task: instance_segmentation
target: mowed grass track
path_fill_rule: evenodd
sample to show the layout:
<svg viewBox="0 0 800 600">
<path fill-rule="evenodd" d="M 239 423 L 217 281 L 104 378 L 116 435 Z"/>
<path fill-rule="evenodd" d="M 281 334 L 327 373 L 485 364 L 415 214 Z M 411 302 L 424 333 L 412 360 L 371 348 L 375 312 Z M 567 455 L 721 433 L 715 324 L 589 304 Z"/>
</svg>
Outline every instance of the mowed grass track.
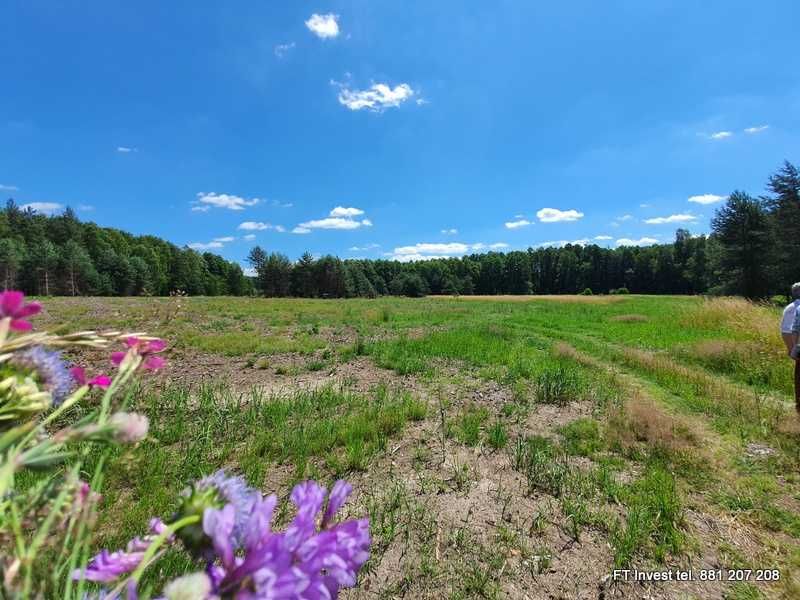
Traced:
<svg viewBox="0 0 800 600">
<path fill-rule="evenodd" d="M 625 296 L 538 297 L 323 300 L 212 298 L 128 299 L 48 299 L 46 318 L 73 328 L 111 327 L 150 331 L 173 343 L 170 369 L 136 401 L 153 423 L 151 439 L 121 457 L 105 485 L 115 522 L 101 523 L 100 543 L 118 544 L 141 531 L 150 515 L 169 515 L 171 498 L 187 481 L 223 465 L 243 473 L 253 485 L 286 493 L 292 483 L 308 477 L 353 479 L 358 491 L 353 510 L 371 515 L 376 549 L 364 579 L 370 584 L 353 595 L 392 597 L 597 597 L 642 597 L 642 586 L 610 582 L 606 577 L 613 567 L 722 569 L 754 569 L 731 573 L 742 580 L 650 585 L 652 597 L 800 598 L 800 424 L 793 408 L 791 364 L 778 334 L 779 310 L 732 299 Z M 162 576 L 189 567 L 177 552 L 164 557 Z"/>
</svg>

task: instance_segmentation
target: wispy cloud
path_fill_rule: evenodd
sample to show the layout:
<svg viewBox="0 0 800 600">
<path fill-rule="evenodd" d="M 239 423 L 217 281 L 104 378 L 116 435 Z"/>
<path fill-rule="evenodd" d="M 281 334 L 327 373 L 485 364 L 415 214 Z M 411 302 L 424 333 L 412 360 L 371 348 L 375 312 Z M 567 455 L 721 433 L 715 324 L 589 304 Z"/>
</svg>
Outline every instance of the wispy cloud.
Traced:
<svg viewBox="0 0 800 600">
<path fill-rule="evenodd" d="M 0 184 L 0 191 L 9 191 L 13 192 L 15 191 L 19 191 L 19 188 L 15 186 L 11 185 L 6 185 Z"/>
<path fill-rule="evenodd" d="M 633 216 L 629 214 L 625 214 L 621 216 L 616 218 L 615 221 L 623 222 L 632 220 Z"/>
<path fill-rule="evenodd" d="M 257 198 L 248 199 L 234 195 L 226 194 L 206 193 L 202 192 L 197 194 L 197 200 L 193 201 L 192 211 L 201 212 L 206 212 L 212 208 L 222 208 L 230 210 L 240 211 L 248 207 L 254 206 L 261 201 Z"/>
<path fill-rule="evenodd" d="M 454 228 L 447 228 L 441 230 L 440 233 L 444 235 L 457 235 L 458 233 L 458 229 Z"/>
<path fill-rule="evenodd" d="M 703 194 L 701 195 L 696 195 L 688 197 L 688 202 L 700 204 L 705 205 L 716 203 L 727 199 L 727 196 L 723 196 L 712 194 Z"/>
<path fill-rule="evenodd" d="M 524 218 L 520 218 L 514 221 L 505 222 L 504 226 L 508 229 L 516 229 L 526 227 L 534 224 L 534 223 Z"/>
<path fill-rule="evenodd" d="M 95 210 L 95 206 L 88 204 L 80 204 L 77 206 L 77 210 L 83 212 L 91 212 Z"/>
<path fill-rule="evenodd" d="M 244 240 L 251 241 L 255 239 L 257 235 L 253 234 L 246 234 L 248 235 L 244 235 L 243 238 Z"/>
<path fill-rule="evenodd" d="M 289 202 L 282 202 L 278 200 L 273 200 L 269 203 L 272 207 L 281 208 L 289 208 L 293 207 L 293 203 Z"/>
<path fill-rule="evenodd" d="M 565 222 L 575 221 L 583 217 L 584 213 L 578 211 L 573 209 L 563 210 L 552 208 L 541 208 L 536 214 L 540 221 L 544 223 Z"/>
<path fill-rule="evenodd" d="M 567 240 L 545 241 L 535 245 L 538 247 L 563 247 L 569 245 L 574 245 L 585 246 L 590 244 L 592 242 L 587 238 L 581 238 L 583 239 L 571 240 Z"/>
<path fill-rule="evenodd" d="M 238 225 L 237 229 L 241 230 L 250 231 L 261 231 L 272 230 L 276 231 L 280 233 L 285 231 L 284 227 L 280 225 L 274 225 L 270 223 L 262 222 L 249 221 L 245 221 Z"/>
<path fill-rule="evenodd" d="M 660 224 L 683 223 L 693 222 L 697 220 L 697 216 L 690 214 L 683 213 L 681 214 L 675 214 L 665 217 L 657 217 L 644 220 L 645 224 L 651 224 L 656 225 Z"/>
<path fill-rule="evenodd" d="M 62 204 L 51 202 L 31 202 L 21 206 L 21 209 L 25 210 L 29 209 L 37 212 L 43 214 L 51 215 L 64 209 Z"/>
<path fill-rule="evenodd" d="M 116 148 L 116 152 L 125 154 L 130 153 L 138 152 L 138 149 L 133 147 L 119 146 Z"/>
<path fill-rule="evenodd" d="M 306 27 L 318 37 L 322 39 L 328 39 L 338 37 L 340 30 L 338 23 L 339 16 L 335 14 L 330 13 L 322 15 L 315 13 L 305 22 Z"/>
<path fill-rule="evenodd" d="M 296 44 L 293 42 L 285 44 L 280 44 L 276 45 L 274 49 L 274 53 L 278 58 L 282 58 L 290 51 L 296 47 Z"/>
<path fill-rule="evenodd" d="M 339 87 L 338 102 L 352 111 L 356 111 L 365 109 L 374 112 L 382 112 L 388 108 L 398 107 L 405 102 L 411 99 L 416 93 L 408 83 L 401 83 L 393 87 L 384 83 L 376 83 L 366 90 L 350 89 L 347 84 L 331 81 L 332 85 Z"/>
<path fill-rule="evenodd" d="M 757 126 L 749 127 L 744 129 L 744 132 L 748 134 L 756 134 L 764 131 L 768 129 L 770 125 L 759 125 L 761 126 Z"/>
<path fill-rule="evenodd" d="M 599 241 L 608 241 L 613 239 L 612 236 L 606 235 L 598 235 L 593 238 L 593 239 Z"/>
<path fill-rule="evenodd" d="M 230 236 L 224 236 L 226 237 L 222 237 L 214 238 L 214 242 L 224 243 L 228 243 L 234 241 L 236 237 Z"/>
<path fill-rule="evenodd" d="M 355 218 L 364 214 L 363 210 L 358 208 L 337 206 L 330 211 L 328 217 L 320 219 L 303 222 L 298 225 L 291 231 L 296 234 L 306 234 L 315 229 L 350 230 L 372 226 L 372 220 L 364 218 L 359 220 Z"/>
<path fill-rule="evenodd" d="M 719 131 L 717 132 L 711 133 L 708 137 L 713 140 L 720 140 L 732 137 L 734 132 L 728 131 Z"/>
<path fill-rule="evenodd" d="M 508 248 L 508 244 L 500 242 L 491 244 L 481 243 L 469 244 L 457 242 L 452 242 L 448 243 L 418 243 L 412 246 L 405 246 L 397 247 L 391 252 L 384 253 L 386 257 L 402 262 L 407 262 L 462 256 L 470 252 L 476 252 L 488 249 L 496 250 Z"/>
<path fill-rule="evenodd" d="M 637 240 L 626 238 L 621 238 L 616 240 L 616 246 L 645 246 L 654 244 L 659 243 L 657 239 L 650 237 L 642 237 Z"/>
<path fill-rule="evenodd" d="M 207 243 L 199 242 L 193 242 L 186 245 L 193 250 L 199 250 L 220 249 L 224 247 L 224 243 L 217 241 L 212 241 Z"/>
<path fill-rule="evenodd" d="M 362 246 L 351 246 L 348 250 L 352 252 L 365 252 L 374 250 L 378 249 L 382 246 L 376 243 L 372 243 Z"/>
</svg>

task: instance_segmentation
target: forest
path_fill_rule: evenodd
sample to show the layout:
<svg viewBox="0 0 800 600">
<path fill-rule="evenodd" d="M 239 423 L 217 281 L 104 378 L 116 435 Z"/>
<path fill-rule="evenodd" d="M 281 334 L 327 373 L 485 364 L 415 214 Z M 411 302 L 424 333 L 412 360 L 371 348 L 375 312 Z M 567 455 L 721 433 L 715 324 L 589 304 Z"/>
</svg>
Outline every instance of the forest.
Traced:
<svg viewBox="0 0 800 600">
<path fill-rule="evenodd" d="M 529 248 L 523 251 L 477 253 L 458 258 L 446 258 L 406 263 L 389 260 L 342 260 L 332 255 L 317 258 L 308 252 L 295 262 L 283 254 L 254 247 L 247 258 L 256 276 L 246 277 L 240 266 L 219 256 L 180 247 L 153 236 L 135 236 L 119 230 L 81 222 L 71 209 L 52 217 L 21 209 L 11 199 L 0 213 L 0 274 L 2 286 L 40 295 L 167 295 L 179 290 L 192 295 L 250 295 L 337 298 L 397 295 L 455 294 L 459 295 L 613 293 L 739 295 L 755 299 L 785 294 L 789 285 L 799 278 L 800 245 L 800 171 L 788 161 L 768 178 L 765 193 L 756 197 L 742 191 L 733 191 L 711 221 L 711 234 L 695 236 L 679 228 L 672 243 L 644 247 L 628 246 L 607 248 L 596 245 Z"/>
</svg>

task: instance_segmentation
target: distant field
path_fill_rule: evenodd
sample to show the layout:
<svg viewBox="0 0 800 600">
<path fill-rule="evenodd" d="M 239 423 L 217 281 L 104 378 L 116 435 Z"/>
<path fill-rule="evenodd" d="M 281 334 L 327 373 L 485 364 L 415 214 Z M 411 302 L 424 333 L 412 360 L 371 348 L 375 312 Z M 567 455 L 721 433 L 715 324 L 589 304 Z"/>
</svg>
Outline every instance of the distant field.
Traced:
<svg viewBox="0 0 800 600">
<path fill-rule="evenodd" d="M 169 515 L 175 494 L 186 482 L 223 465 L 242 472 L 252 484 L 284 494 L 297 479 L 347 477 L 357 490 L 350 511 L 371 516 L 375 550 L 358 589 L 346 597 L 415 598 L 720 598 L 800 597 L 800 428 L 791 397 L 791 366 L 776 330 L 779 311 L 734 299 L 628 296 L 525 297 L 324 300 L 219 298 L 47 299 L 43 324 L 58 322 L 70 329 L 102 326 L 147 331 L 171 342 L 170 364 L 136 404 L 151 417 L 151 438 L 114 464 L 104 494 L 111 511 L 100 525 L 103 544 L 118 545 L 143 530 L 151 515 Z M 616 566 L 647 569 L 723 569 L 780 569 L 779 580 L 761 581 L 703 581 L 639 584 L 614 582 L 607 577 Z M 186 567 L 177 553 L 164 558 L 162 576 Z M 86 354 L 79 359 L 103 365 L 105 358 Z"/>
</svg>

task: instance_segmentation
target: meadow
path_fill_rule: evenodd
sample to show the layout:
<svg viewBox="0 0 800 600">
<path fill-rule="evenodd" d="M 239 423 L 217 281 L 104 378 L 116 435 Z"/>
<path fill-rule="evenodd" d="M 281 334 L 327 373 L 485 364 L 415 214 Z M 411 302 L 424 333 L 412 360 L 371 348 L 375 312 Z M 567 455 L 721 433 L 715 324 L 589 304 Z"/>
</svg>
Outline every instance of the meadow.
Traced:
<svg viewBox="0 0 800 600">
<path fill-rule="evenodd" d="M 150 437 L 135 448 L 119 451 L 106 478 L 97 547 L 117 547 L 141 532 L 152 515 L 170 515 L 176 495 L 187 482 L 223 466 L 244 475 L 253 486 L 284 495 L 279 519 L 288 519 L 285 495 L 293 483 L 311 477 L 327 483 L 345 476 L 356 488 L 349 515 L 370 515 L 374 552 L 350 598 L 796 598 L 800 596 L 800 426 L 793 404 L 791 367 L 778 333 L 779 310 L 738 299 L 665 296 L 554 296 L 550 297 L 448 297 L 333 300 L 223 298 L 48 298 L 38 327 L 56 324 L 70 330 L 104 326 L 152 333 L 169 341 L 168 367 L 147 382 L 132 402 L 151 419 Z M 614 568 L 694 569 L 694 581 L 637 583 L 616 581 L 610 576 Z M 152 583 L 188 568 L 184 554 L 167 554 L 151 575 Z M 84 352 L 79 360 L 102 366 L 105 357 Z"/>
</svg>

